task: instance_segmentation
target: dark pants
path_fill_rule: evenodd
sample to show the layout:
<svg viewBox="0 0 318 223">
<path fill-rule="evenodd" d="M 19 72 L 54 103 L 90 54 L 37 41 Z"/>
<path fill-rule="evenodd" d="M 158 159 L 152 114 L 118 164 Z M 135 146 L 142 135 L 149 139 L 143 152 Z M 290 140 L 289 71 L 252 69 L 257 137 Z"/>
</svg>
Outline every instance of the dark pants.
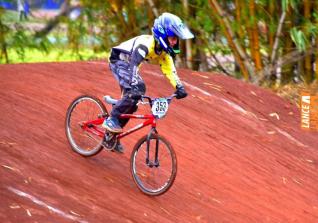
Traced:
<svg viewBox="0 0 318 223">
<path fill-rule="evenodd" d="M 20 21 L 24 20 L 28 20 L 27 13 L 24 11 L 20 11 L 19 18 Z"/>
<path fill-rule="evenodd" d="M 122 97 L 113 108 L 111 112 L 111 117 L 118 118 L 120 114 L 132 114 L 137 110 L 137 106 L 138 100 L 134 99 L 130 97 L 133 93 L 134 96 L 140 95 L 140 96 L 145 94 L 146 88 L 144 82 L 138 73 L 138 71 L 134 77 L 132 77 L 132 72 L 129 70 L 130 66 L 128 62 L 119 60 L 114 63 L 110 63 L 110 68 L 114 76 L 119 83 L 122 93 Z M 119 119 L 122 128 L 125 126 L 130 119 Z"/>
</svg>

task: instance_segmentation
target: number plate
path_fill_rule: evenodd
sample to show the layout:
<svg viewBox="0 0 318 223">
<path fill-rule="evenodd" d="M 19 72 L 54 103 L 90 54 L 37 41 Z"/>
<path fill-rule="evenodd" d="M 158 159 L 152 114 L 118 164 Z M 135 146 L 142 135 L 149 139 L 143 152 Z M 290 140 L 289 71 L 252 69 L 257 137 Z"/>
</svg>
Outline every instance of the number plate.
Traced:
<svg viewBox="0 0 318 223">
<path fill-rule="evenodd" d="M 165 116 L 168 110 L 169 105 L 167 99 L 163 98 L 157 98 L 159 99 L 155 99 L 155 101 L 154 101 L 152 106 L 152 110 L 153 116 L 154 114 L 157 118 L 161 118 Z"/>
</svg>

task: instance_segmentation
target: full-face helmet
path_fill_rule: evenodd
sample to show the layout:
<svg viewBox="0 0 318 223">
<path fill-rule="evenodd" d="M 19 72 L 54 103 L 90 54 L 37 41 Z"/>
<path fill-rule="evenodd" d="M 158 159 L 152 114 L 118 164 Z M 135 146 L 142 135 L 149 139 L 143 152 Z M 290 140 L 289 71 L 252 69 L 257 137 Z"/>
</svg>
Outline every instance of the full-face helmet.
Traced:
<svg viewBox="0 0 318 223">
<path fill-rule="evenodd" d="M 152 29 L 154 37 L 159 43 L 162 49 L 174 57 L 176 54 L 180 53 L 179 44 L 179 39 L 189 39 L 194 38 L 194 36 L 188 28 L 182 21 L 179 17 L 170 13 L 164 13 L 158 17 L 155 21 Z M 176 45 L 174 47 L 170 47 L 168 40 L 168 37 L 175 37 L 173 36 L 178 37 L 178 41 Z"/>
</svg>

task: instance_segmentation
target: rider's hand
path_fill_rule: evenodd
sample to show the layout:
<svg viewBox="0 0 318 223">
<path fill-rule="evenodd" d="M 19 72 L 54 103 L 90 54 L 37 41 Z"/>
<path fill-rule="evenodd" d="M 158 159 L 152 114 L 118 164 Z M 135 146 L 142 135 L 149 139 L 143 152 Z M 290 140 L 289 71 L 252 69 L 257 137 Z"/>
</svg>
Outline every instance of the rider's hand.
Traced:
<svg viewBox="0 0 318 223">
<path fill-rule="evenodd" d="M 141 98 L 141 92 L 137 89 L 133 87 L 134 88 L 132 88 L 128 90 L 127 91 L 128 97 L 129 97 L 135 100 L 140 100 Z"/>
<path fill-rule="evenodd" d="M 177 99 L 181 99 L 186 97 L 188 95 L 187 92 L 186 92 L 184 87 L 179 85 L 177 87 L 176 93 L 175 91 L 176 97 Z"/>
</svg>

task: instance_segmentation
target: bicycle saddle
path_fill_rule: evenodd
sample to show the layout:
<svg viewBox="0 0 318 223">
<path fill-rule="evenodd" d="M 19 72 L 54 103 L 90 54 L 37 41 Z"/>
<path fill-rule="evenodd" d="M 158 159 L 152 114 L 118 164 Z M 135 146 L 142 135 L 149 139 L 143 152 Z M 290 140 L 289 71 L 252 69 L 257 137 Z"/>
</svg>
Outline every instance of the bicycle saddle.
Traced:
<svg viewBox="0 0 318 223">
<path fill-rule="evenodd" d="M 119 101 L 117 100 L 112 98 L 111 96 L 107 95 L 103 97 L 104 101 L 109 104 L 114 105 Z"/>
</svg>

